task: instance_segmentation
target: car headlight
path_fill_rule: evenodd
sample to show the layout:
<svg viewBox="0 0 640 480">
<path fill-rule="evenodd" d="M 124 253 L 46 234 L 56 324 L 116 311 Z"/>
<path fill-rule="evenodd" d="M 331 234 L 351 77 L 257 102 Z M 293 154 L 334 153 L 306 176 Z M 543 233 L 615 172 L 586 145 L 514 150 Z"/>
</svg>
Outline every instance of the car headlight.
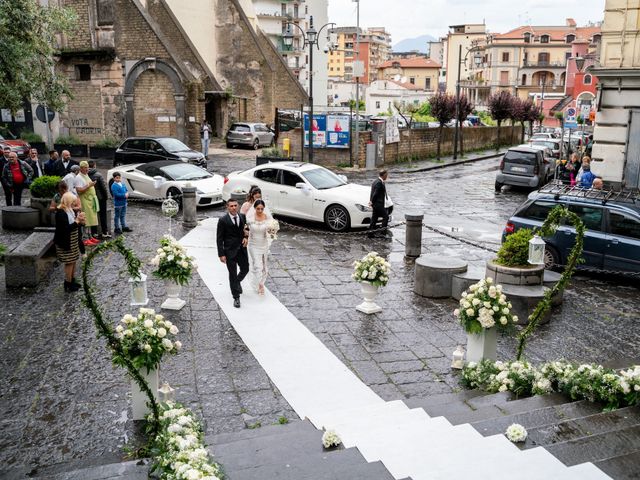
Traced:
<svg viewBox="0 0 640 480">
<path fill-rule="evenodd" d="M 362 212 L 372 211 L 372 208 L 368 206 L 366 206 L 359 204 L 357 204 L 355 205 L 358 210 Z"/>
<path fill-rule="evenodd" d="M 205 195 L 205 192 L 202 191 L 198 189 L 196 193 L 200 195 Z"/>
</svg>

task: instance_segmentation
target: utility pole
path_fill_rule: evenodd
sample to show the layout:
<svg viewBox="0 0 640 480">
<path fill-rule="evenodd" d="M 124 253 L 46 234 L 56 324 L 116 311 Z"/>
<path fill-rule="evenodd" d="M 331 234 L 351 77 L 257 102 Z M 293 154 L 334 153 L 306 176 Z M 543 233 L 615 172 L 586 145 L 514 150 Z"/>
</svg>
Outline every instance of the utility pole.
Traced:
<svg viewBox="0 0 640 480">
<path fill-rule="evenodd" d="M 459 45 L 458 67 L 456 87 L 456 98 L 455 123 L 454 142 L 453 159 L 456 160 L 457 159 L 459 136 L 459 119 L 460 97 L 460 82 L 461 76 L 462 54 L 462 44 Z"/>
<path fill-rule="evenodd" d="M 359 110 L 360 112 L 359 103 L 360 99 L 359 82 L 359 76 L 356 76 L 356 97 L 355 101 L 356 105 L 356 118 L 354 136 L 355 148 L 355 152 L 354 157 L 356 166 L 359 166 Z M 359 0 L 352 0 L 357 3 L 356 14 L 356 57 L 357 61 L 360 61 L 360 49 L 359 51 L 360 41 L 359 29 L 360 21 L 360 4 Z"/>
<path fill-rule="evenodd" d="M 309 103 L 310 107 L 309 118 L 309 144 L 308 159 L 309 163 L 313 163 L 314 158 L 313 157 L 313 145 L 314 141 L 313 122 L 314 110 L 313 89 L 313 43 L 309 42 Z M 313 16 L 310 16 L 309 30 L 306 32 L 314 31 L 313 22 Z"/>
</svg>

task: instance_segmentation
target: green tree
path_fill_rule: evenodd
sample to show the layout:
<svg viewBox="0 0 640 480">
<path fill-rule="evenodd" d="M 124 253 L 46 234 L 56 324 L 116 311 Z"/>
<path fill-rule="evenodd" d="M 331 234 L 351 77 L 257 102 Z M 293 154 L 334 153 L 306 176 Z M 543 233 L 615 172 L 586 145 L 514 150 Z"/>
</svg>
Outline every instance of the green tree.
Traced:
<svg viewBox="0 0 640 480">
<path fill-rule="evenodd" d="M 63 8 L 41 6 L 37 0 L 0 0 L 0 105 L 14 112 L 22 108 L 25 99 L 47 104 L 51 110 L 61 110 L 65 105 L 66 97 L 70 96 L 66 78 L 55 76 L 56 32 L 63 32 L 69 36 L 77 16 L 71 11 Z"/>
<path fill-rule="evenodd" d="M 489 111 L 493 119 L 496 120 L 498 129 L 497 132 L 497 147 L 499 148 L 501 141 L 500 135 L 502 122 L 511 117 L 511 111 L 513 104 L 513 95 L 506 91 L 500 91 L 499 93 L 493 94 L 489 97 L 488 104 Z"/>
<path fill-rule="evenodd" d="M 363 100 L 359 100 L 359 111 L 364 111 L 365 109 L 365 103 Z M 356 101 L 353 99 L 349 101 L 349 107 L 355 110 L 356 108 Z"/>
<path fill-rule="evenodd" d="M 459 142 L 460 156 L 464 156 L 464 152 L 463 131 L 462 124 L 472 112 L 474 108 L 474 106 L 466 95 L 462 94 L 459 99 L 458 108 L 458 119 L 460 127 L 459 130 Z"/>
<path fill-rule="evenodd" d="M 431 114 L 436 118 L 439 123 L 437 150 L 437 159 L 440 160 L 441 152 L 441 145 L 443 133 L 443 127 L 455 117 L 456 111 L 456 98 L 443 92 L 440 92 L 430 98 L 429 101 L 431 108 Z"/>
</svg>

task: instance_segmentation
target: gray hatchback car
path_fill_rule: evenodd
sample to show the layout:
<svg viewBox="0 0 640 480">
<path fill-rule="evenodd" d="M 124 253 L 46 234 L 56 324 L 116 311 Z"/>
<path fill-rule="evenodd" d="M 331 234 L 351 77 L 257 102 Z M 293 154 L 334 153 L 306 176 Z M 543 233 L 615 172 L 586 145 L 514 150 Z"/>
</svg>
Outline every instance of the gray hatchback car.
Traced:
<svg viewBox="0 0 640 480">
<path fill-rule="evenodd" d="M 510 218 L 503 232 L 503 240 L 511 233 L 522 228 L 538 229 L 543 223 L 551 209 L 558 205 L 564 205 L 581 218 L 586 228 L 583 252 L 584 266 L 624 273 L 640 273 L 640 197 L 639 193 L 605 191 L 549 184 L 539 191 L 532 192 L 527 199 Z M 575 229 L 568 225 L 560 225 L 554 236 L 546 238 L 545 264 L 548 269 L 554 265 L 564 265 L 575 242 Z"/>
<path fill-rule="evenodd" d="M 239 122 L 232 124 L 227 133 L 226 140 L 226 144 L 227 148 L 232 148 L 236 146 L 247 146 L 256 149 L 263 146 L 271 146 L 274 141 L 275 134 L 263 123 L 255 123 Z"/>
<path fill-rule="evenodd" d="M 500 163 L 500 167 L 495 180 L 495 190 L 500 191 L 503 185 L 508 185 L 533 188 L 540 188 L 552 177 L 551 158 L 546 157 L 544 151 L 548 149 L 523 145 L 508 149 Z"/>
</svg>

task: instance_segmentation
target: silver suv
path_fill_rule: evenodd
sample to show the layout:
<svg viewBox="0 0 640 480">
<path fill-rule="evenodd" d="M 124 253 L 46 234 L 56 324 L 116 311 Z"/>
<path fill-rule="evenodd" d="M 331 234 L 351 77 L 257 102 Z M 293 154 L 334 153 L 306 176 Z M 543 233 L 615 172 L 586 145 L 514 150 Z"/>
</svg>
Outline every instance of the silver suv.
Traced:
<svg viewBox="0 0 640 480">
<path fill-rule="evenodd" d="M 511 147 L 505 154 L 500 163 L 500 168 L 497 174 L 495 182 L 495 190 L 500 191 L 503 185 L 510 185 L 533 188 L 539 188 L 546 184 L 553 174 L 553 169 L 551 163 L 551 159 L 545 155 L 545 151 L 551 153 L 548 149 L 539 147 L 523 146 Z"/>
<path fill-rule="evenodd" d="M 236 146 L 248 146 L 257 149 L 262 146 L 271 146 L 274 141 L 275 134 L 263 123 L 249 123 L 244 122 L 240 123 L 233 123 L 227 133 L 226 140 L 226 144 L 227 148 L 232 148 Z"/>
</svg>

